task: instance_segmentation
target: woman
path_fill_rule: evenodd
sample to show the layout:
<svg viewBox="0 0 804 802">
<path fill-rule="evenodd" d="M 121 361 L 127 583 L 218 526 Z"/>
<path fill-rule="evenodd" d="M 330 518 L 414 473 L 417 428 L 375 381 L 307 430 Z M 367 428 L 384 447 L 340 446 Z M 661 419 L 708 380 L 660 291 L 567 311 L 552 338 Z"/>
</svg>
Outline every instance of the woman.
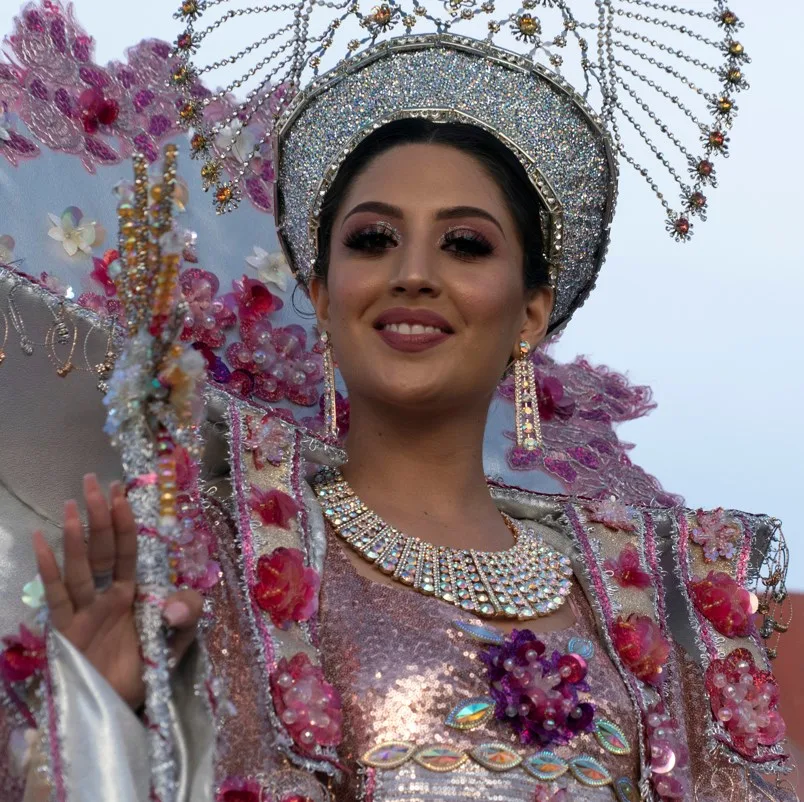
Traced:
<svg viewBox="0 0 804 802">
<path fill-rule="evenodd" d="M 537 71 L 527 76 L 556 117 L 523 123 L 520 114 L 503 115 L 491 131 L 466 111 L 500 94 L 514 72 L 496 50 L 442 37 L 418 37 L 356 61 L 294 100 L 279 129 L 278 221 L 286 249 L 311 298 L 329 359 L 336 358 L 351 400 L 345 464 L 333 468 L 329 446 L 279 418 L 231 401 L 223 412 L 232 469 L 220 492 L 232 498 L 232 522 L 217 506 L 209 511 L 224 579 L 209 592 L 204 651 L 192 646 L 203 599 L 188 589 L 171 596 L 164 609 L 175 665 L 177 798 L 190 800 L 639 799 L 782 799 L 785 793 L 760 779 L 758 769 L 782 770 L 784 758 L 776 689 L 751 622 L 757 599 L 743 587 L 772 525 L 766 518 L 736 513 L 638 509 L 603 501 L 581 503 L 488 484 L 482 466 L 483 435 L 490 399 L 507 369 L 515 373 L 518 444 L 525 453 L 538 447 L 538 420 L 529 353 L 551 331 L 564 324 L 592 287 L 605 248 L 616 180 L 608 142 L 578 98 Z M 51 665 L 59 716 L 44 747 L 64 761 L 55 785 L 88 799 L 148 799 L 149 789 L 143 671 L 134 619 L 136 523 L 119 485 L 106 498 L 93 476 L 84 482 L 90 532 L 86 546 L 74 502 L 65 507 L 63 571 L 40 536 L 33 539 L 54 630 Z M 378 86 L 378 75 L 395 88 L 359 125 L 347 125 L 356 83 Z M 431 76 L 462 72 L 485 80 L 434 84 Z M 34 755 L 27 794 L 35 800 L 41 778 Z M 336 141 L 313 150 L 324 124 Z M 328 423 L 338 423 L 332 377 Z M 437 95 L 454 93 L 448 113 Z M 222 206 L 230 200 L 224 184 L 216 193 Z"/>
</svg>

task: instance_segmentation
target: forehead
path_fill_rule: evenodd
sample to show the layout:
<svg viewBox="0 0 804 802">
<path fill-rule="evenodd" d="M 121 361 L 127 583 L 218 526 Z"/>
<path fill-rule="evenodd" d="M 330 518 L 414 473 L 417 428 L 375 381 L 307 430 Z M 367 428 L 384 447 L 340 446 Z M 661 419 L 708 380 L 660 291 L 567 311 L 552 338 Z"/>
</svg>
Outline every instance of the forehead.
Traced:
<svg viewBox="0 0 804 802">
<path fill-rule="evenodd" d="M 415 143 L 397 145 L 375 157 L 355 178 L 348 189 L 341 213 L 346 213 L 354 204 L 369 200 L 383 201 L 403 209 L 432 210 L 461 206 L 474 206 L 503 213 L 506 209 L 502 190 L 483 165 L 469 153 L 448 145 Z"/>
</svg>

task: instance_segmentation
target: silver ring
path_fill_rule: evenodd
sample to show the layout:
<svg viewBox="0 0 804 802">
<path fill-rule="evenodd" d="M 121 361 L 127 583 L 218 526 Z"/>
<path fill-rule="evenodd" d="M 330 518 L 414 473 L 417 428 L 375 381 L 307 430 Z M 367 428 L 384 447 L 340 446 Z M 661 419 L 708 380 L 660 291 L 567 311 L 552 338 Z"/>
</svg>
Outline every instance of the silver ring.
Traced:
<svg viewBox="0 0 804 802">
<path fill-rule="evenodd" d="M 114 570 L 109 570 L 103 572 L 93 573 L 93 583 L 96 591 L 100 593 L 107 591 L 114 583 Z"/>
</svg>

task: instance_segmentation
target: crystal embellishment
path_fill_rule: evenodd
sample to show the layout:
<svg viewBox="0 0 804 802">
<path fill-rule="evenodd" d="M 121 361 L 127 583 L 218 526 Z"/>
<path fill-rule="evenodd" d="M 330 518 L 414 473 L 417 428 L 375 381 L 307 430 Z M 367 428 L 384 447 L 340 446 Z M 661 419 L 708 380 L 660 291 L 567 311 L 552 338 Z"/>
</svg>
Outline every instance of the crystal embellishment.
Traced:
<svg viewBox="0 0 804 802">
<path fill-rule="evenodd" d="M 612 777 L 608 770 L 598 761 L 594 758 L 588 755 L 582 755 L 569 761 L 569 768 L 575 778 L 581 783 L 587 786 L 594 787 L 599 787 L 612 783 Z"/>
<path fill-rule="evenodd" d="M 556 779 L 562 776 L 568 771 L 569 767 L 568 763 L 549 750 L 544 750 L 526 758 L 523 765 L 526 771 L 538 779 L 544 782 L 548 782 Z"/>
<path fill-rule="evenodd" d="M 546 545 L 534 530 L 521 525 L 506 516 L 506 521 L 515 536 L 515 544 L 505 551 L 489 552 L 438 547 L 402 533 L 386 523 L 359 499 L 338 470 L 327 468 L 318 473 L 313 485 L 327 520 L 337 535 L 366 560 L 397 581 L 412 587 L 421 593 L 434 596 L 480 617 L 525 620 L 548 615 L 562 606 L 571 590 L 572 567 L 569 559 Z"/>
<path fill-rule="evenodd" d="M 415 745 L 401 741 L 392 741 L 382 743 L 372 748 L 361 757 L 360 762 L 367 766 L 383 769 L 391 769 L 401 765 L 411 758 L 416 749 Z"/>
<path fill-rule="evenodd" d="M 431 771 L 444 773 L 452 771 L 460 766 L 468 760 L 468 756 L 464 753 L 444 746 L 428 746 L 422 748 L 415 754 L 413 758 L 418 764 Z"/>
<path fill-rule="evenodd" d="M 479 728 L 491 718 L 494 712 L 496 702 L 490 697 L 484 696 L 470 699 L 456 705 L 448 715 L 445 721 L 446 725 L 452 728 L 460 730 L 473 730 Z"/>
<path fill-rule="evenodd" d="M 482 766 L 490 770 L 502 772 L 510 770 L 518 766 L 522 763 L 522 757 L 507 746 L 500 743 L 493 742 L 479 745 L 470 750 L 471 757 Z"/>
<path fill-rule="evenodd" d="M 505 637 L 503 633 L 497 630 L 478 624 L 458 620 L 453 621 L 454 626 L 468 636 L 481 643 L 492 645 L 502 645 L 505 641 Z"/>
<path fill-rule="evenodd" d="M 616 798 L 620 802 L 640 802 L 640 796 L 638 790 L 632 780 L 627 777 L 620 777 L 615 782 L 613 786 Z"/>
<path fill-rule="evenodd" d="M 575 636 L 570 638 L 567 645 L 567 652 L 579 655 L 588 661 L 594 656 L 595 650 L 594 642 L 585 638 Z"/>
<path fill-rule="evenodd" d="M 623 755 L 630 753 L 631 747 L 627 738 L 621 729 L 611 722 L 605 719 L 599 719 L 595 724 L 595 736 L 603 748 L 612 754 Z"/>
</svg>

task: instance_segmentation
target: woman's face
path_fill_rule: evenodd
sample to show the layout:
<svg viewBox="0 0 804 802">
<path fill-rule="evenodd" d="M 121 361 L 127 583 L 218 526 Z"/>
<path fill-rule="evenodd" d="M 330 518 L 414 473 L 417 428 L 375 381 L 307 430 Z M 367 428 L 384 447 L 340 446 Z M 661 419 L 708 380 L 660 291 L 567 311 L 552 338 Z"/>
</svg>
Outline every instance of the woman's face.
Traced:
<svg viewBox="0 0 804 802">
<path fill-rule="evenodd" d="M 320 327 L 330 333 L 334 354 L 351 396 L 402 408 L 444 413 L 473 401 L 487 403 L 522 338 L 534 345 L 545 335 L 552 303 L 552 291 L 525 292 L 523 276 L 523 252 L 517 228 L 500 188 L 475 159 L 463 152 L 445 145 L 413 144 L 398 146 L 380 155 L 352 182 L 333 223 L 328 281 L 315 280 L 310 288 Z"/>
</svg>

